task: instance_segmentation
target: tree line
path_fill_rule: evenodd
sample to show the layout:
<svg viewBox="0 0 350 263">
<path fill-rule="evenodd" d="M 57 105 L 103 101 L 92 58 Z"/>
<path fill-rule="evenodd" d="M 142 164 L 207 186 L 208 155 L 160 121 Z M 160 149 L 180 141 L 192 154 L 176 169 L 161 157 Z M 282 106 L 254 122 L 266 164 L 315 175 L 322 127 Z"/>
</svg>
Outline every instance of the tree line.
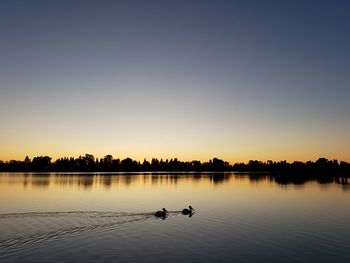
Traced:
<svg viewBox="0 0 350 263">
<path fill-rule="evenodd" d="M 100 172 L 139 171 L 217 171 L 215 170 L 221 171 L 230 170 L 231 167 L 229 163 L 219 159 L 215 158 L 207 162 L 194 161 L 188 162 L 180 161 L 176 158 L 168 160 L 154 158 L 150 161 L 144 159 L 143 162 L 137 161 L 130 158 L 120 159 L 118 158 L 114 159 L 112 155 L 107 155 L 102 158 L 96 158 L 91 154 L 86 154 L 77 158 L 71 157 L 65 157 L 52 161 L 52 158 L 48 156 L 40 156 L 36 157 L 31 160 L 28 156 L 23 161 L 13 160 L 6 162 L 0 161 L 0 171 L 7 172 L 45 171 L 62 172 Z"/>
<path fill-rule="evenodd" d="M 107 155 L 102 158 L 96 158 L 91 154 L 86 154 L 77 158 L 71 157 L 65 157 L 52 161 L 52 158 L 48 156 L 38 156 L 31 159 L 27 156 L 23 161 L 13 160 L 5 162 L 0 161 L 0 172 L 112 172 L 135 171 L 231 171 L 254 172 L 264 172 L 280 174 L 280 173 L 287 174 L 298 173 L 320 175 L 340 175 L 338 176 L 350 175 L 350 163 L 334 160 L 329 160 L 325 158 L 319 158 L 316 162 L 311 161 L 303 162 L 297 161 L 290 163 L 283 161 L 275 162 L 271 160 L 264 162 L 256 160 L 251 160 L 246 163 L 237 163 L 233 164 L 217 158 L 214 158 L 206 162 L 202 162 L 197 160 L 189 161 L 181 161 L 176 158 L 166 160 L 154 158 L 149 161 L 145 159 L 141 162 L 128 158 L 123 159 L 115 158 L 111 155 Z"/>
</svg>

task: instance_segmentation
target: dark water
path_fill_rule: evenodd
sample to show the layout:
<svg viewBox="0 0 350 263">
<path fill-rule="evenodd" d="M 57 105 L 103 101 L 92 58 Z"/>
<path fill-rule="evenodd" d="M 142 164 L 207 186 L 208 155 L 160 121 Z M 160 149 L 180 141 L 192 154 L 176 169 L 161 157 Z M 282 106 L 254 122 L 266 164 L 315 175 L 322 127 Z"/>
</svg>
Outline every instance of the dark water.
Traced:
<svg viewBox="0 0 350 263">
<path fill-rule="evenodd" d="M 128 262 L 132 261 L 143 262 L 308 262 L 350 262 L 350 188 L 347 180 L 310 181 L 294 183 L 264 176 L 257 177 L 231 173 L 205 173 L 201 174 L 181 173 L 143 173 L 133 174 L 0 174 L 0 262 Z M 154 218 L 153 212 L 163 207 L 171 211 L 166 219 Z M 191 217 L 182 215 L 180 210 L 190 204 L 197 210 Z"/>
</svg>

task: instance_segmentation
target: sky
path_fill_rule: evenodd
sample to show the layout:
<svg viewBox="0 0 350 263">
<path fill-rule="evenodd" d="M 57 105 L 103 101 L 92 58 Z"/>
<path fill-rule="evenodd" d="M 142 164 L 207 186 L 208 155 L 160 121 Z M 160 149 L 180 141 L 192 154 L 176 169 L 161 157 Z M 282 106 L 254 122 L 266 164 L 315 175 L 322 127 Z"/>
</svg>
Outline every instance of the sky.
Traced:
<svg viewBox="0 0 350 263">
<path fill-rule="evenodd" d="M 182 160 L 207 160 L 216 157 L 232 162 L 245 162 L 251 159 L 268 160 L 314 160 L 320 157 L 350 161 L 350 1 L 134 1 L 15 1 L 0 1 L 0 160 L 23 159 L 27 156 L 49 155 L 54 158 L 92 153 L 98 158 L 111 153 L 114 157 L 140 159 L 156 157 L 165 159 L 177 157 Z"/>
</svg>

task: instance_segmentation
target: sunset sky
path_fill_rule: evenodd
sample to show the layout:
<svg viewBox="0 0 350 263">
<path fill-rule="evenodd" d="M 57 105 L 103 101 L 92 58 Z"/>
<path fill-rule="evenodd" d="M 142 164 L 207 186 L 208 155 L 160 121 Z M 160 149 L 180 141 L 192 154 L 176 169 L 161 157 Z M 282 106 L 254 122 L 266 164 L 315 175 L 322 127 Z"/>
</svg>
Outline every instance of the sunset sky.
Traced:
<svg viewBox="0 0 350 263">
<path fill-rule="evenodd" d="M 215 156 L 231 162 L 254 160 L 314 160 L 320 157 L 350 161 L 350 1 L 135 1 L 0 1 L 0 160 L 22 159 L 26 156 L 48 155 L 54 158 L 89 153 L 99 157 L 109 154 L 121 158 L 129 157 L 140 160 L 151 157 L 207 160 Z"/>
</svg>

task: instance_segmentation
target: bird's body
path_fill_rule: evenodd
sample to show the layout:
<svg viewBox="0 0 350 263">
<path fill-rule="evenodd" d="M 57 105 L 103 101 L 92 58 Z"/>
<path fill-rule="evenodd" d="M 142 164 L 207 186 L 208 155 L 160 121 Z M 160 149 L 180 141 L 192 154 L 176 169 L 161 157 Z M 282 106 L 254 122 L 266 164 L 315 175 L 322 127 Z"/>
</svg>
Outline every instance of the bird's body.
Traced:
<svg viewBox="0 0 350 263">
<path fill-rule="evenodd" d="M 186 208 L 182 210 L 182 214 L 187 215 L 191 214 L 195 211 L 190 205 L 188 210 L 187 208 Z"/>
<path fill-rule="evenodd" d="M 163 211 L 157 211 L 154 215 L 157 217 L 162 217 L 166 216 L 166 213 Z"/>
<path fill-rule="evenodd" d="M 187 209 L 183 209 L 182 212 L 182 214 L 186 215 L 191 213 L 191 210 Z"/>
<path fill-rule="evenodd" d="M 161 211 L 157 211 L 154 215 L 157 217 L 166 217 L 168 213 L 168 212 L 164 207 Z"/>
</svg>

